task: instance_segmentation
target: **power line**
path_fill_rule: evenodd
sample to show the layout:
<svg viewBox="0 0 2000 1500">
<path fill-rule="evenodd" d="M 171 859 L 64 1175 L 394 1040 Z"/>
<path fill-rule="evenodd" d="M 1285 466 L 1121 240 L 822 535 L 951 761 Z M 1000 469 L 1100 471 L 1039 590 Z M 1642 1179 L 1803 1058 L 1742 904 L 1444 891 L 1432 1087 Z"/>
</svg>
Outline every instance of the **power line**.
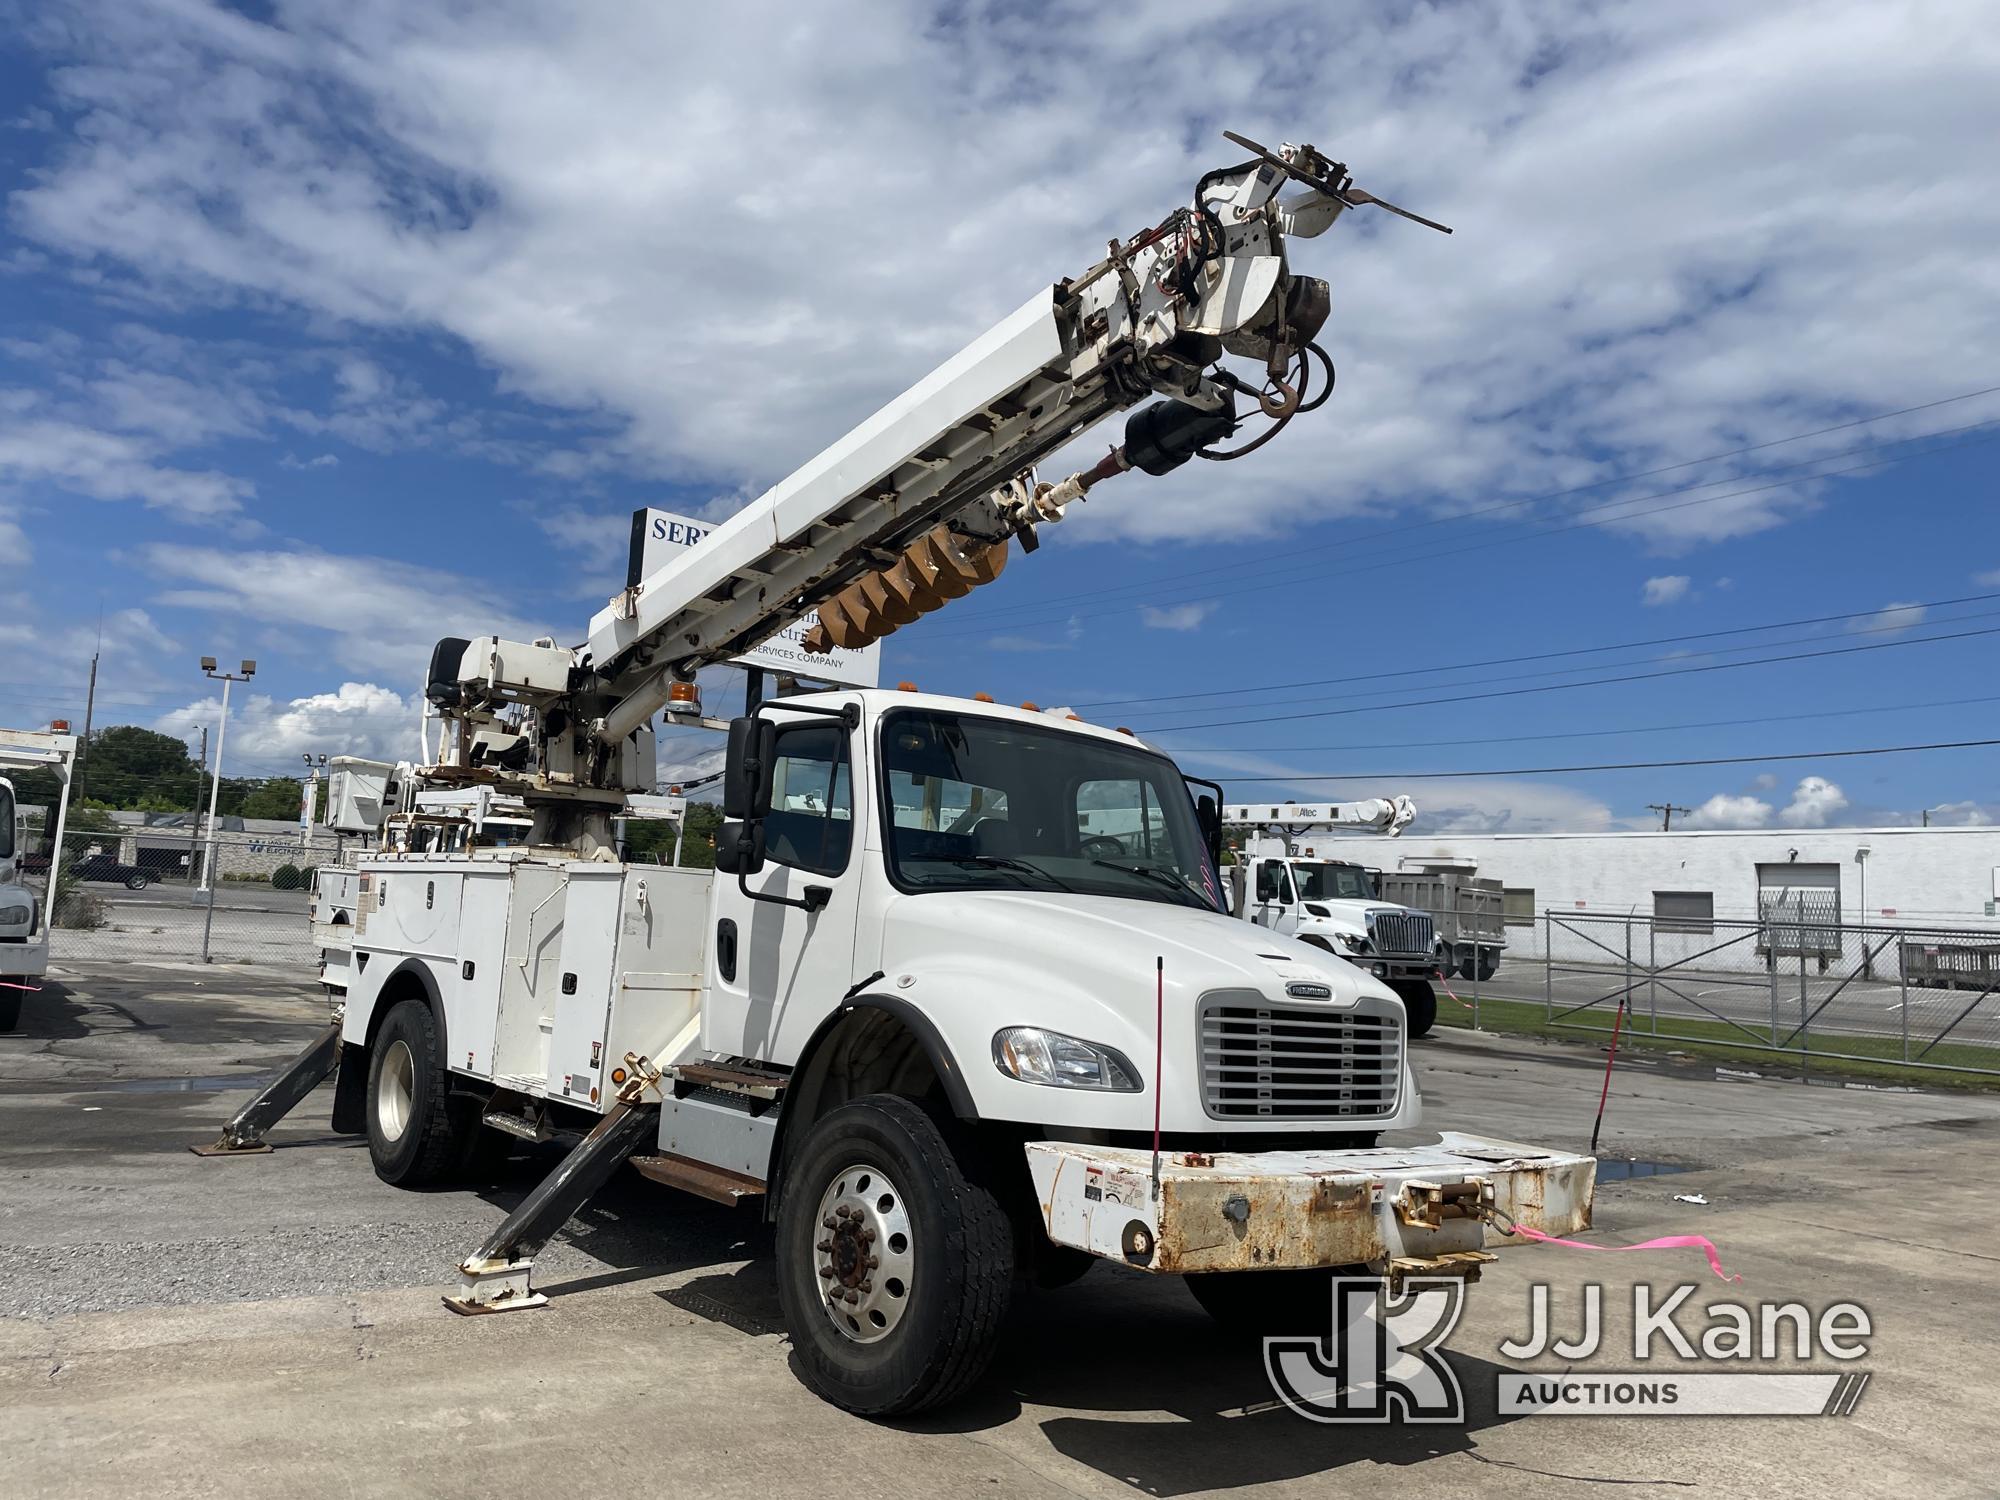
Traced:
<svg viewBox="0 0 2000 1500">
<path fill-rule="evenodd" d="M 1397 676 L 1423 675 L 1638 649 L 1860 619 L 1885 613 L 1884 606 L 1870 609 L 1592 647 L 1568 649 L 1428 667 L 1397 667 Z M 1075 705 L 1079 709 L 1235 696 L 1260 692 L 1347 684 L 1355 681 L 1353 672 L 1340 677 L 1267 684 L 1260 686 L 1188 693 L 1160 694 L 1126 699 L 1086 701 Z M 2000 600 L 2000 591 L 1933 601 L 1914 602 L 1896 607 L 1904 610 L 1948 608 L 1959 604 Z"/>
<path fill-rule="evenodd" d="M 1143 732 L 1149 733 L 1314 719 L 1411 707 L 1424 707 L 1702 673 L 1927 644 L 2000 634 L 2000 627 L 1987 627 L 1979 630 L 1752 659 L 1738 662 L 1720 663 L 1520 688 L 1493 690 L 1453 696 L 1385 704 L 1360 705 L 1310 712 L 1168 726 L 1140 726 Z"/>
<path fill-rule="evenodd" d="M 1971 446 L 1977 446 L 2000 439 L 2000 431 L 1989 430 L 1981 435 L 1920 450 L 1916 453 L 1874 457 L 1843 467 L 1766 483 L 1617 516 L 1601 516 L 1501 537 L 1490 537 L 1464 547 L 1425 550 L 1408 557 L 1384 557 L 1352 565 L 1343 564 L 1336 570 L 1341 577 L 1418 563 L 1432 563 L 1438 558 L 1463 555 L 1646 518 L 1789 487 L 1794 484 L 1834 478 Z M 1281 573 L 1272 573 L 1254 583 L 1238 588 L 1215 590 L 1202 594 L 1143 602 L 1157 606 L 1217 601 L 1243 594 L 1266 592 L 1276 584 L 1303 580 Z M 1128 614 L 1139 600 L 1108 609 L 1080 611 L 1055 605 L 1022 606 L 1026 609 L 1056 609 L 1049 619 L 1011 622 L 1020 627 Z M 1634 497 L 1574 513 L 1586 517 L 1598 510 L 1656 499 L 1684 491 L 1667 491 L 1648 496 Z M 993 633 L 990 626 L 974 626 L 963 630 L 933 632 L 926 639 L 939 639 Z M 1884 448 L 1901 446 L 1951 434 L 1940 431 L 1877 446 Z M 1316 576 L 1325 570 L 1314 565 L 1303 576 Z M 1822 458 L 1804 462 L 1817 464 L 1826 460 Z"/>
<path fill-rule="evenodd" d="M 1224 776 L 1217 778 L 1228 783 L 1257 782 L 1292 782 L 1401 781 L 1547 775 L 1714 766 L 1842 758 L 1994 747 L 2000 745 L 2000 738 L 1869 748 L 1602 764 L 1429 772 L 1402 771 L 1296 775 Z"/>
<path fill-rule="evenodd" d="M 1915 703 L 1872 705 L 1867 707 L 1787 715 L 1760 715 L 1748 718 L 1634 726 L 1613 729 L 1575 730 L 1533 735 L 1496 737 L 1480 735 L 1481 745 L 1513 744 L 1652 733 L 1668 733 L 1720 727 L 1806 721 L 1986 704 L 2000 702 L 2000 694 L 1976 697 Z M 1423 740 L 1341 745 L 1223 746 L 1208 750 L 1185 747 L 1175 750 L 1178 755 L 1226 754 L 1337 753 L 1362 750 L 1431 748 L 1438 744 L 1435 736 Z"/>
<path fill-rule="evenodd" d="M 2000 392 L 2000 384 L 1855 419 L 1765 442 L 1550 492 L 1505 501 L 1296 550 L 1294 556 L 1345 548 L 1355 543 L 1451 523 L 1503 510 L 1538 504 L 1698 466 L 1933 409 Z M 1115 592 L 1135 588 L 1147 588 L 1186 579 L 1210 577 L 1214 573 L 1264 565 L 1253 561 L 1163 576 L 1098 592 Z M 971 612 L 973 618 L 997 617 L 1020 610 L 1047 606 L 1026 604 Z M 1724 478 L 1660 493 L 1677 494 L 1732 481 Z M 1833 454 L 1799 461 L 1794 466 L 1822 461 Z"/>
</svg>

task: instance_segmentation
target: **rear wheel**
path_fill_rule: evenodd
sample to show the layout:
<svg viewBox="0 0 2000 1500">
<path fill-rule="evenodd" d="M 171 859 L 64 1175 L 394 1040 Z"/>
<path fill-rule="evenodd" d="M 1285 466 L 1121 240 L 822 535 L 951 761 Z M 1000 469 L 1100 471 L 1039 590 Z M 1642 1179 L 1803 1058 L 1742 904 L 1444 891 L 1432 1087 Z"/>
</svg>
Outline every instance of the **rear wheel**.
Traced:
<svg viewBox="0 0 2000 1500">
<path fill-rule="evenodd" d="M 367 1095 L 367 1122 L 370 1159 L 379 1178 L 394 1185 L 417 1188 L 441 1181 L 463 1162 L 468 1124 L 452 1100 L 433 1013 L 424 1001 L 412 999 L 397 1004 L 386 1018 L 371 1050 Z"/>
<path fill-rule="evenodd" d="M 1409 1036 L 1421 1037 L 1430 1033 L 1435 1021 L 1437 1008 L 1435 991 L 1427 980 L 1401 980 L 1393 983 L 1392 988 L 1404 1003 L 1407 1015 Z"/>
<path fill-rule="evenodd" d="M 127 876 L 124 881 L 125 888 L 132 891 L 143 891 L 151 882 L 150 877 L 145 874 L 136 872 Z"/>
<path fill-rule="evenodd" d="M 1499 960 L 1496 956 L 1482 955 L 1477 965 L 1477 976 L 1479 981 L 1483 982 L 1491 980 L 1497 972 Z"/>
<path fill-rule="evenodd" d="M 780 1296 L 799 1374 L 817 1395 L 847 1410 L 872 1417 L 906 1414 L 954 1400 L 980 1377 L 992 1357 L 1013 1290 L 1014 1230 L 974 1151 L 955 1152 L 938 1125 L 916 1102 L 878 1094 L 844 1104 L 815 1123 L 787 1174 L 777 1225 Z"/>
<path fill-rule="evenodd" d="M 1281 1335 L 1317 1336 L 1326 1329 L 1330 1315 L 1333 1280 L 1339 1276 L 1368 1276 L 1366 1266 L 1352 1266 L 1299 1270 L 1192 1273 L 1183 1278 L 1196 1301 L 1229 1332 L 1250 1337 Z"/>
<path fill-rule="evenodd" d="M 0 987 L 0 1033 L 12 1032 L 18 1026 L 24 995 L 21 989 Z M 0 986 L 20 985 L 26 982 L 23 977 L 0 975 Z"/>
</svg>

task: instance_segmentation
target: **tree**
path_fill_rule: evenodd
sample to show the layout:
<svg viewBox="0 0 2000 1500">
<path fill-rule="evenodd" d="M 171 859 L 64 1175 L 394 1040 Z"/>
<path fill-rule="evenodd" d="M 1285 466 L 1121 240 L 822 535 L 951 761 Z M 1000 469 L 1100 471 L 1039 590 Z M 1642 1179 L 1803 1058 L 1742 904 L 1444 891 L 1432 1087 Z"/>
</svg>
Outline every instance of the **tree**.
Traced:
<svg viewBox="0 0 2000 1500">
<path fill-rule="evenodd" d="M 681 839 L 680 865 L 690 868 L 713 868 L 715 834 L 722 820 L 720 807 L 714 803 L 692 802 L 686 806 L 684 834 Z M 626 824 L 626 844 L 628 855 L 636 861 L 665 860 L 672 856 L 677 831 L 673 823 L 665 820 L 633 819 Z"/>
<path fill-rule="evenodd" d="M 80 752 L 79 764 L 90 798 L 116 808 L 130 808 L 146 797 L 169 803 L 177 810 L 192 809 L 203 785 L 198 770 L 184 741 L 170 735 L 130 725 L 109 727 L 94 733 Z"/>
<path fill-rule="evenodd" d="M 276 777 L 249 784 L 231 810 L 245 818 L 297 821 L 302 804 L 302 788 L 299 779 Z M 226 802 L 237 784 L 225 778 L 224 789 Z"/>
</svg>

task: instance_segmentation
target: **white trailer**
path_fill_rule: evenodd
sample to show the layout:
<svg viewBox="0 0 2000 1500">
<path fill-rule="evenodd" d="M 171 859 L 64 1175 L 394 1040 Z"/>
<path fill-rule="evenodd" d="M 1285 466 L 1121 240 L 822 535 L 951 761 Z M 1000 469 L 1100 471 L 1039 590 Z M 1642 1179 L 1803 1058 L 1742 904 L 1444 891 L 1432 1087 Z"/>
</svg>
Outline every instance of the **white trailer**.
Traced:
<svg viewBox="0 0 2000 1500">
<path fill-rule="evenodd" d="M 47 770 L 56 775 L 59 791 L 50 822 L 49 855 L 39 892 L 24 876 L 33 857 L 12 780 L 0 773 L 0 1033 L 15 1029 L 25 995 L 36 991 L 47 972 L 71 777 L 78 740 L 61 725 L 56 732 L 0 730 L 0 771 Z"/>
<path fill-rule="evenodd" d="M 859 648 L 984 583 L 1101 481 L 1228 455 L 1240 394 L 1280 425 L 1312 406 L 1328 287 L 1290 271 L 1285 248 L 1369 197 L 1311 147 L 1251 148 L 1250 161 L 1202 177 L 1193 201 L 1077 277 L 1056 284 L 705 538 L 611 601 L 579 648 L 467 636 L 439 643 L 425 695 L 442 720 L 429 786 L 491 785 L 523 800 L 534 821 L 524 846 L 370 853 L 355 866 L 350 969 L 328 1034 L 207 1150 L 241 1150 L 337 1064 L 333 1127 L 365 1135 L 378 1176 L 414 1187 L 458 1172 L 481 1128 L 577 1141 L 560 1166 L 463 1263 L 454 1308 L 471 1313 L 534 1306 L 532 1254 L 617 1166 L 722 1202 L 757 1204 L 776 1223 L 778 1283 L 799 1372 L 829 1402 L 881 1416 L 953 1400 L 986 1366 L 1017 1280 L 1059 1283 L 1102 1259 L 1186 1278 L 1202 1303 L 1229 1321 L 1320 1323 L 1335 1270 L 1476 1275 L 1489 1220 L 1566 1234 L 1588 1223 L 1593 1160 L 1459 1135 L 1413 1151 L 1375 1145 L 1421 1117 L 1402 1001 L 1363 969 L 1224 913 L 1218 864 L 1222 798 L 1134 737 L 1056 713 L 907 691 L 837 689 L 771 699 L 729 722 L 716 872 L 625 865 L 616 858 L 614 820 L 655 779 L 654 715 L 702 721 L 697 675 L 818 610 L 804 649 Z M 1044 485 L 1029 466 L 1094 425 L 1157 394 L 1093 470 Z M 1220 364 L 1225 351 L 1260 362 L 1261 389 Z"/>
</svg>

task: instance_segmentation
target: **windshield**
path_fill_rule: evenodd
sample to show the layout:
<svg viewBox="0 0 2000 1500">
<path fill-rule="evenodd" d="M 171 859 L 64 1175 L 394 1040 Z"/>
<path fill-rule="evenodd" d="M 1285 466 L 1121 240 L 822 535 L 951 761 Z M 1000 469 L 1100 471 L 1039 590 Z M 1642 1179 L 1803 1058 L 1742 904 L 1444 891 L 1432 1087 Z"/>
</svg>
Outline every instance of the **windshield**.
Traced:
<svg viewBox="0 0 2000 1500">
<path fill-rule="evenodd" d="M 1129 749 L 1087 736 L 995 719 L 913 709 L 887 715 L 882 732 L 886 850 L 891 878 L 905 890 L 973 889 L 1058 890 L 1220 909 L 1217 883 L 1186 786 L 1170 761 L 1135 745 Z"/>
<path fill-rule="evenodd" d="M 1297 880 L 1299 900 L 1314 900 L 1374 899 L 1375 893 L 1367 871 L 1358 866 L 1337 864 L 1294 863 L 1292 868 Z"/>
</svg>

